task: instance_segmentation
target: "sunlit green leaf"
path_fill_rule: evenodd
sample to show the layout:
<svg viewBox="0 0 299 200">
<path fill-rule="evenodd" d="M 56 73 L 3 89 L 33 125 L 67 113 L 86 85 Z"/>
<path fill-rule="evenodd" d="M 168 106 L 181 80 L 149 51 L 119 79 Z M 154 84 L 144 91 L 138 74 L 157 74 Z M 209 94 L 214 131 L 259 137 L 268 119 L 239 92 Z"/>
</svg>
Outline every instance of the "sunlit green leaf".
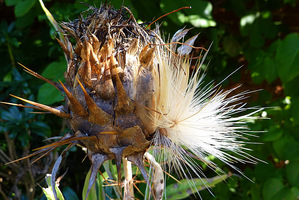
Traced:
<svg viewBox="0 0 299 200">
<path fill-rule="evenodd" d="M 46 176 L 46 180 L 48 187 L 46 188 L 42 188 L 43 192 L 45 195 L 47 199 L 48 200 L 55 200 L 53 192 L 51 185 L 51 176 L 46 175 L 48 176 Z M 59 200 L 65 200 L 62 194 L 62 193 L 57 185 L 55 183 L 55 189 L 57 193 L 57 196 Z"/>
<path fill-rule="evenodd" d="M 191 188 L 189 184 L 190 184 L 191 182 L 192 186 L 196 187 L 198 191 L 206 189 L 207 187 L 210 188 L 214 187 L 217 184 L 223 181 L 229 177 L 229 175 L 220 175 L 222 176 L 217 176 L 212 178 L 208 178 L 204 179 L 196 178 L 190 180 L 186 179 L 180 180 L 180 182 L 178 183 L 173 184 L 169 185 L 166 187 L 167 199 L 171 200 L 182 199 L 186 198 L 193 194 L 197 192 L 194 188 Z"/>
<path fill-rule="evenodd" d="M 86 200 L 103 200 L 106 198 L 103 196 L 103 192 L 102 181 L 100 179 L 99 174 L 98 174 L 96 179 L 90 191 Z M 88 189 L 89 179 L 91 171 L 90 169 L 89 171 L 85 178 L 84 187 L 83 185 L 82 199 L 85 199 L 87 190 Z"/>
<path fill-rule="evenodd" d="M 49 79 L 56 81 L 63 79 L 65 70 L 66 70 L 67 64 L 65 60 L 63 59 L 62 59 L 58 62 L 53 62 L 48 65 L 41 75 Z"/>
<path fill-rule="evenodd" d="M 286 83 L 296 77 L 299 73 L 299 34 L 295 33 L 292 33 L 282 40 L 278 46 L 276 57 L 277 67 L 278 74 L 283 82 L 284 83 Z"/>
<path fill-rule="evenodd" d="M 56 102 L 62 101 L 63 99 L 61 92 L 51 85 L 47 83 L 44 83 L 40 88 L 37 96 L 38 102 L 48 105 L 50 105 Z M 64 77 L 64 73 L 66 69 L 67 63 L 63 60 L 59 61 L 61 62 L 54 62 L 48 65 L 46 69 L 43 71 L 42 76 L 55 81 L 62 80 L 63 82 Z"/>
<path fill-rule="evenodd" d="M 38 102 L 48 105 L 50 105 L 57 102 L 61 102 L 64 98 L 61 93 L 61 92 L 56 89 L 56 88 L 51 85 L 47 83 L 45 83 L 40 87 L 37 98 L 38 100 Z"/>
</svg>

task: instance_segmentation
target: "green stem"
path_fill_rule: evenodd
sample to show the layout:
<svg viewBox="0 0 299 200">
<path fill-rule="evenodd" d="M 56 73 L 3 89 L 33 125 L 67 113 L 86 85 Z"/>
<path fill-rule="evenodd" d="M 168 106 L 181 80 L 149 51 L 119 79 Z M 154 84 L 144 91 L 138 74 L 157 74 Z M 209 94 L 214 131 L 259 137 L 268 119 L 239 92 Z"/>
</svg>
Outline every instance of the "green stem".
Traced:
<svg viewBox="0 0 299 200">
<path fill-rule="evenodd" d="M 15 62 L 13 55 L 12 48 L 10 44 L 9 43 L 8 41 L 7 44 L 9 55 L 11 62 L 11 63 L 14 68 L 16 67 Z"/>
</svg>

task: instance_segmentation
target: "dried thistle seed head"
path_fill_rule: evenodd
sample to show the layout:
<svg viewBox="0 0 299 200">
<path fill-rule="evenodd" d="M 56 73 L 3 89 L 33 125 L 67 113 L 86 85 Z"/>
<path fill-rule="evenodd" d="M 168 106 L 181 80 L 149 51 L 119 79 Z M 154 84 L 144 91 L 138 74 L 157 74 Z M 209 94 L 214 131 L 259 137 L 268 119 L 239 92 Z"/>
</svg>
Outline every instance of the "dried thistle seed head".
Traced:
<svg viewBox="0 0 299 200">
<path fill-rule="evenodd" d="M 69 43 L 71 37 L 76 38 L 76 44 L 73 44 L 74 48 L 69 50 L 73 56 L 68 56 L 68 68 L 67 72 L 75 71 L 75 74 L 70 73 L 66 73 L 65 77 L 68 82 L 69 92 L 65 89 L 69 102 L 67 106 L 74 117 L 71 120 L 72 129 L 76 132 L 78 130 L 89 135 L 97 135 L 104 134 L 105 130 L 97 130 L 97 128 L 84 128 L 86 121 L 103 126 L 110 131 L 114 130 L 116 136 L 126 129 L 138 126 L 141 130 L 142 134 L 148 137 L 154 133 L 154 131 L 148 131 L 142 124 L 142 117 L 137 114 L 139 110 L 138 104 L 144 105 L 144 101 L 152 101 L 152 98 L 154 89 L 152 85 L 153 76 L 150 69 L 154 58 L 154 47 L 147 50 L 149 44 L 154 44 L 157 39 L 160 40 L 159 36 L 155 35 L 151 30 L 146 30 L 138 24 L 132 17 L 128 18 L 122 10 L 117 11 L 108 5 L 104 5 L 99 9 L 90 7 L 91 14 L 85 18 L 62 24 L 64 32 L 65 38 Z M 113 115 L 112 120 L 105 124 L 94 119 L 98 117 L 89 104 L 96 104 L 103 115 Z M 146 90 L 144 86 L 148 86 Z"/>
<path fill-rule="evenodd" d="M 249 109 L 237 101 L 244 99 L 247 92 L 227 97 L 236 88 L 225 92 L 212 85 L 202 86 L 204 76 L 200 76 L 201 62 L 196 65 L 193 74 L 189 74 L 191 60 L 186 57 L 190 52 L 197 35 L 189 39 L 177 49 L 177 44 L 187 33 L 191 29 L 181 29 L 174 34 L 170 44 L 166 45 L 159 35 L 159 30 L 153 31 L 138 24 L 128 9 L 124 7 L 117 11 L 109 5 L 104 4 L 99 8 L 90 7 L 87 16 L 61 24 L 61 31 L 64 37 L 59 42 L 62 47 L 68 62 L 68 66 L 65 75 L 66 83 L 54 83 L 27 69 L 33 75 L 51 84 L 66 95 L 66 104 L 64 110 L 53 108 L 27 100 L 20 99 L 32 104 L 38 109 L 45 110 L 64 118 L 68 120 L 72 133 L 68 134 L 58 141 L 39 149 L 34 155 L 41 153 L 46 154 L 55 148 L 65 144 L 79 144 L 87 148 L 87 154 L 92 163 L 90 180 L 88 186 L 87 195 L 91 188 L 99 168 L 106 160 L 115 159 L 120 183 L 120 175 L 122 158 L 126 158 L 137 165 L 145 179 L 148 180 L 147 173 L 143 164 L 143 156 L 151 157 L 147 151 L 152 147 L 168 166 L 175 169 L 183 177 L 190 178 L 188 168 L 198 177 L 204 176 L 198 165 L 194 163 L 192 159 L 197 159 L 206 163 L 214 170 L 217 166 L 205 157 L 211 154 L 238 171 L 233 165 L 234 161 L 255 163 L 257 161 L 247 154 L 243 145 L 244 135 L 248 130 L 244 120 L 253 119 L 253 114 L 260 110 L 255 108 L 253 112 L 241 115 Z M 52 181 L 55 181 L 55 176 L 62 159 L 60 155 L 52 172 Z M 232 156 L 226 152 L 232 152 L 240 157 Z M 158 165 L 155 161 L 151 160 L 151 165 Z M 57 200 L 56 192 L 53 188 L 54 195 Z M 161 191 L 157 185 L 156 192 Z"/>
<path fill-rule="evenodd" d="M 161 38 L 151 30 L 147 30 L 138 24 L 133 16 L 128 17 L 125 9 L 116 10 L 108 5 L 103 5 L 98 9 L 90 6 L 90 14 L 84 18 L 61 24 L 67 45 L 74 38 L 76 43 L 69 45 L 71 49 L 65 50 L 68 61 L 68 68 L 64 78 L 68 81 L 65 85 L 61 83 L 67 98 L 66 106 L 71 116 L 69 124 L 79 143 L 87 148 L 89 157 L 93 164 L 92 171 L 97 171 L 101 164 L 108 159 L 115 159 L 119 175 L 122 156 L 126 157 L 139 167 L 147 180 L 147 176 L 142 163 L 144 153 L 149 147 L 156 128 L 150 120 L 150 113 L 147 109 L 155 109 L 154 95 L 156 90 L 154 79 L 157 72 L 155 57 L 155 44 L 162 44 Z"/>
</svg>

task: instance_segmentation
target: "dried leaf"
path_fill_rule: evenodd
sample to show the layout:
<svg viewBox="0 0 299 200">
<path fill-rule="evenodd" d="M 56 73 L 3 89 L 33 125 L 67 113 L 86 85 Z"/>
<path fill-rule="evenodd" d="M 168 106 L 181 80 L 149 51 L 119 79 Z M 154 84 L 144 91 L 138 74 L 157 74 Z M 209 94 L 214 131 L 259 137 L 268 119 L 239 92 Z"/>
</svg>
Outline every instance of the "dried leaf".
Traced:
<svg viewBox="0 0 299 200">
<path fill-rule="evenodd" d="M 187 55 L 192 51 L 192 47 L 199 34 L 198 34 L 194 36 L 189 39 L 177 49 L 178 54 L 183 55 Z M 183 45 L 186 44 L 188 45 Z"/>
</svg>

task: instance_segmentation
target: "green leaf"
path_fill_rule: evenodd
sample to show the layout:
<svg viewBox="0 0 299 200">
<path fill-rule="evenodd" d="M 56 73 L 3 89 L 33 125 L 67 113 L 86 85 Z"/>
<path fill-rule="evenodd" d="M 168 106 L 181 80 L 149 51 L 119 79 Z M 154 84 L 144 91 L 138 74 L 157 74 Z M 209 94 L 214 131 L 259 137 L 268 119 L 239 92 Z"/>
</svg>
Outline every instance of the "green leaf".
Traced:
<svg viewBox="0 0 299 200">
<path fill-rule="evenodd" d="M 40 121 L 33 121 L 30 125 L 30 130 L 34 133 L 43 137 L 50 137 L 51 135 L 51 130 L 49 126 L 45 123 Z"/>
<path fill-rule="evenodd" d="M 16 106 L 13 106 L 9 108 L 9 111 L 2 111 L 2 113 L 1 118 L 8 121 L 12 121 L 16 122 L 17 121 L 21 121 L 22 119 L 22 114 Z"/>
<path fill-rule="evenodd" d="M 184 199 L 197 192 L 198 191 L 204 190 L 204 189 L 213 187 L 217 184 L 224 181 L 226 179 L 231 175 L 222 175 L 220 176 L 216 176 L 212 178 L 200 179 L 202 178 L 195 178 L 191 180 L 187 179 L 180 180 L 180 182 L 178 183 L 173 184 L 166 186 L 167 198 L 169 200 Z M 190 188 L 190 181 L 194 183 L 192 183 L 192 188 Z M 197 191 L 193 188 L 196 187 Z"/>
<path fill-rule="evenodd" d="M 286 165 L 286 174 L 289 181 L 292 186 L 299 186 L 299 181 L 298 183 L 299 177 L 299 161 L 292 161 L 292 159 L 288 165 Z"/>
<path fill-rule="evenodd" d="M 263 67 L 264 70 L 263 74 L 265 77 L 265 79 L 269 82 L 267 83 L 271 83 L 278 77 L 276 63 L 274 59 L 270 57 L 265 57 L 265 58 L 261 67 Z"/>
<path fill-rule="evenodd" d="M 146 1 L 135 0 L 131 0 L 131 2 L 133 5 L 134 9 L 132 11 L 134 15 L 138 19 L 142 20 L 146 20 L 148 21 L 157 16 L 152 16 L 152 11 L 155 10 L 157 14 L 159 6 L 158 0 Z M 142 11 L 143 12 L 138 12 L 138 11 Z M 135 15 L 136 13 L 139 15 Z M 147 17 L 151 16 L 150 17 L 150 18 Z"/>
<path fill-rule="evenodd" d="M 97 177 L 94 184 L 93 185 L 90 191 L 87 199 L 86 200 L 103 200 L 105 199 L 103 195 L 103 191 L 102 182 L 100 179 L 99 173 L 98 175 L 97 173 Z M 85 178 L 85 180 L 84 185 L 82 193 L 82 199 L 85 200 L 87 190 L 88 188 L 89 180 L 91 171 L 90 169 Z"/>
<path fill-rule="evenodd" d="M 29 142 L 29 137 L 27 132 L 20 132 L 17 137 L 17 138 L 23 147 L 24 146 L 28 146 Z"/>
<path fill-rule="evenodd" d="M 23 0 L 5 0 L 6 7 L 7 6 L 13 6 L 17 4 Z"/>
<path fill-rule="evenodd" d="M 299 98 L 298 87 L 299 79 L 299 75 L 297 76 L 290 81 L 289 81 L 285 84 L 284 85 L 284 90 L 285 96 L 291 96 L 292 100 L 291 98 L 292 104 L 297 102 L 296 101 L 295 99 L 293 101 L 293 97 L 294 98 Z"/>
<path fill-rule="evenodd" d="M 36 13 L 32 12 L 28 12 L 21 17 L 16 19 L 16 27 L 19 29 L 24 29 L 24 28 L 29 26 L 30 25 L 34 22 L 35 16 Z"/>
<path fill-rule="evenodd" d="M 279 191 L 272 200 L 292 200 L 296 199 L 293 193 L 288 187 L 285 187 Z"/>
<path fill-rule="evenodd" d="M 43 192 L 45 195 L 47 199 L 48 200 L 55 200 L 52 189 L 51 184 L 51 176 L 47 174 L 45 178 L 48 186 L 47 188 L 42 188 Z M 57 196 L 59 200 L 65 200 L 58 186 L 57 185 L 56 183 L 55 185 L 55 189 L 57 193 Z"/>
<path fill-rule="evenodd" d="M 299 160 L 298 156 L 299 154 L 299 142 L 293 141 L 285 145 L 285 147 L 284 147 L 282 152 L 284 156 L 283 158 L 289 160 Z"/>
<path fill-rule="evenodd" d="M 275 178 L 269 178 L 264 184 L 262 191 L 263 196 L 264 200 L 273 200 L 273 199 L 282 188 L 283 190 L 283 186 L 284 187 L 282 183 L 279 179 Z"/>
<path fill-rule="evenodd" d="M 38 97 L 37 95 L 38 102 L 48 105 L 50 105 L 56 102 L 62 101 L 63 99 L 61 92 L 51 85 L 47 83 L 44 83 L 40 88 L 38 92 Z M 47 68 L 43 71 L 42 76 L 43 76 L 54 81 L 63 80 L 64 78 L 64 74 L 67 65 L 65 60 L 63 59 L 62 59 L 58 62 L 53 62 L 47 66 Z"/>
<path fill-rule="evenodd" d="M 259 17 L 252 25 L 252 27 L 250 35 L 250 41 L 252 45 L 252 46 L 257 47 L 261 47 L 264 43 L 264 39 L 261 32 L 262 28 L 261 22 Z"/>
<path fill-rule="evenodd" d="M 126 0 L 125 2 L 122 0 L 113 0 L 113 7 L 116 9 L 120 9 L 123 5 L 130 8 L 131 5 L 132 7 L 132 0 Z M 138 19 L 136 9 L 131 9 L 132 12 L 136 19 Z"/>
<path fill-rule="evenodd" d="M 49 79 L 56 81 L 58 81 L 58 79 L 63 79 L 65 70 L 66 72 L 67 65 L 66 61 L 64 59 L 60 59 L 60 61 L 58 62 L 53 62 L 48 65 L 41 75 Z"/>
<path fill-rule="evenodd" d="M 228 36 L 223 38 L 223 48 L 224 50 L 229 56 L 234 57 L 240 54 L 240 51 L 241 47 L 237 40 L 233 37 L 232 36 Z"/>
<path fill-rule="evenodd" d="M 79 200 L 79 199 L 75 192 L 69 187 L 64 187 L 63 190 L 63 194 L 66 200 Z"/>
<path fill-rule="evenodd" d="M 299 96 L 295 96 L 297 97 L 292 98 L 291 103 L 291 115 L 294 125 L 298 125 L 299 123 Z M 296 92 L 295 90 L 294 92 Z M 298 85 L 297 86 L 298 88 Z"/>
<path fill-rule="evenodd" d="M 191 6 L 191 9 L 187 9 L 180 11 L 177 12 L 167 16 L 169 18 L 175 23 L 181 25 L 185 23 L 190 23 L 195 27 L 208 27 L 215 26 L 216 22 L 212 19 L 212 4 L 209 2 L 199 0 L 195 1 L 179 1 L 165 0 L 161 0 L 161 3 L 160 3 L 162 11 L 165 13 L 175 10 L 179 8 L 187 6 Z"/>
<path fill-rule="evenodd" d="M 273 126 L 275 125 L 271 126 L 267 132 L 263 134 L 261 138 L 262 138 L 262 140 L 266 142 L 278 140 L 283 134 L 283 129 L 280 128 L 282 127 L 277 126 Z"/>
<path fill-rule="evenodd" d="M 56 88 L 51 85 L 47 83 L 44 83 L 40 88 L 38 92 L 38 97 L 37 95 L 38 102 L 43 104 L 50 105 L 54 103 L 62 101 L 64 98 L 61 93 L 61 92 L 56 89 Z"/>
<path fill-rule="evenodd" d="M 287 159 L 287 155 L 285 155 L 285 153 L 284 149 L 289 145 L 294 142 L 294 138 L 288 135 L 281 137 L 280 139 L 273 142 L 273 147 L 276 153 L 279 157 L 279 159 Z"/>
<path fill-rule="evenodd" d="M 277 27 L 272 20 L 271 12 L 270 11 L 266 11 L 261 14 L 262 19 L 261 22 L 261 31 L 264 37 L 268 39 L 274 39 L 277 35 Z"/>
<path fill-rule="evenodd" d="M 261 185 L 257 184 L 251 184 L 250 193 L 252 198 L 250 199 L 253 200 L 260 200 L 261 198 Z"/>
<path fill-rule="evenodd" d="M 252 79 L 255 84 L 259 84 L 266 79 L 269 83 L 273 82 L 274 80 L 278 78 L 275 56 L 278 42 L 273 42 L 268 48 L 264 50 L 262 49 L 253 49 L 245 52 L 245 56 L 246 56 L 249 62 L 250 72 L 251 70 L 252 75 Z"/>
<path fill-rule="evenodd" d="M 12 71 L 10 71 L 4 76 L 3 81 L 4 82 L 11 82 L 12 80 Z"/>
<path fill-rule="evenodd" d="M 37 0 L 24 0 L 18 3 L 17 4 L 15 7 L 15 15 L 16 17 L 20 17 L 27 13 L 34 5 L 36 1 Z"/>
<path fill-rule="evenodd" d="M 296 77 L 299 73 L 299 34 L 295 33 L 291 33 L 293 34 L 290 34 L 279 43 L 277 50 L 276 58 L 277 66 L 276 64 L 278 74 L 280 77 L 283 83 L 284 84 Z"/>
<path fill-rule="evenodd" d="M 293 6 L 294 7 L 295 6 L 297 1 L 295 0 L 283 0 L 284 3 L 287 3 Z"/>
<path fill-rule="evenodd" d="M 297 187 L 292 187 L 291 190 L 293 194 L 295 197 L 295 199 L 299 199 L 299 188 Z"/>
</svg>

